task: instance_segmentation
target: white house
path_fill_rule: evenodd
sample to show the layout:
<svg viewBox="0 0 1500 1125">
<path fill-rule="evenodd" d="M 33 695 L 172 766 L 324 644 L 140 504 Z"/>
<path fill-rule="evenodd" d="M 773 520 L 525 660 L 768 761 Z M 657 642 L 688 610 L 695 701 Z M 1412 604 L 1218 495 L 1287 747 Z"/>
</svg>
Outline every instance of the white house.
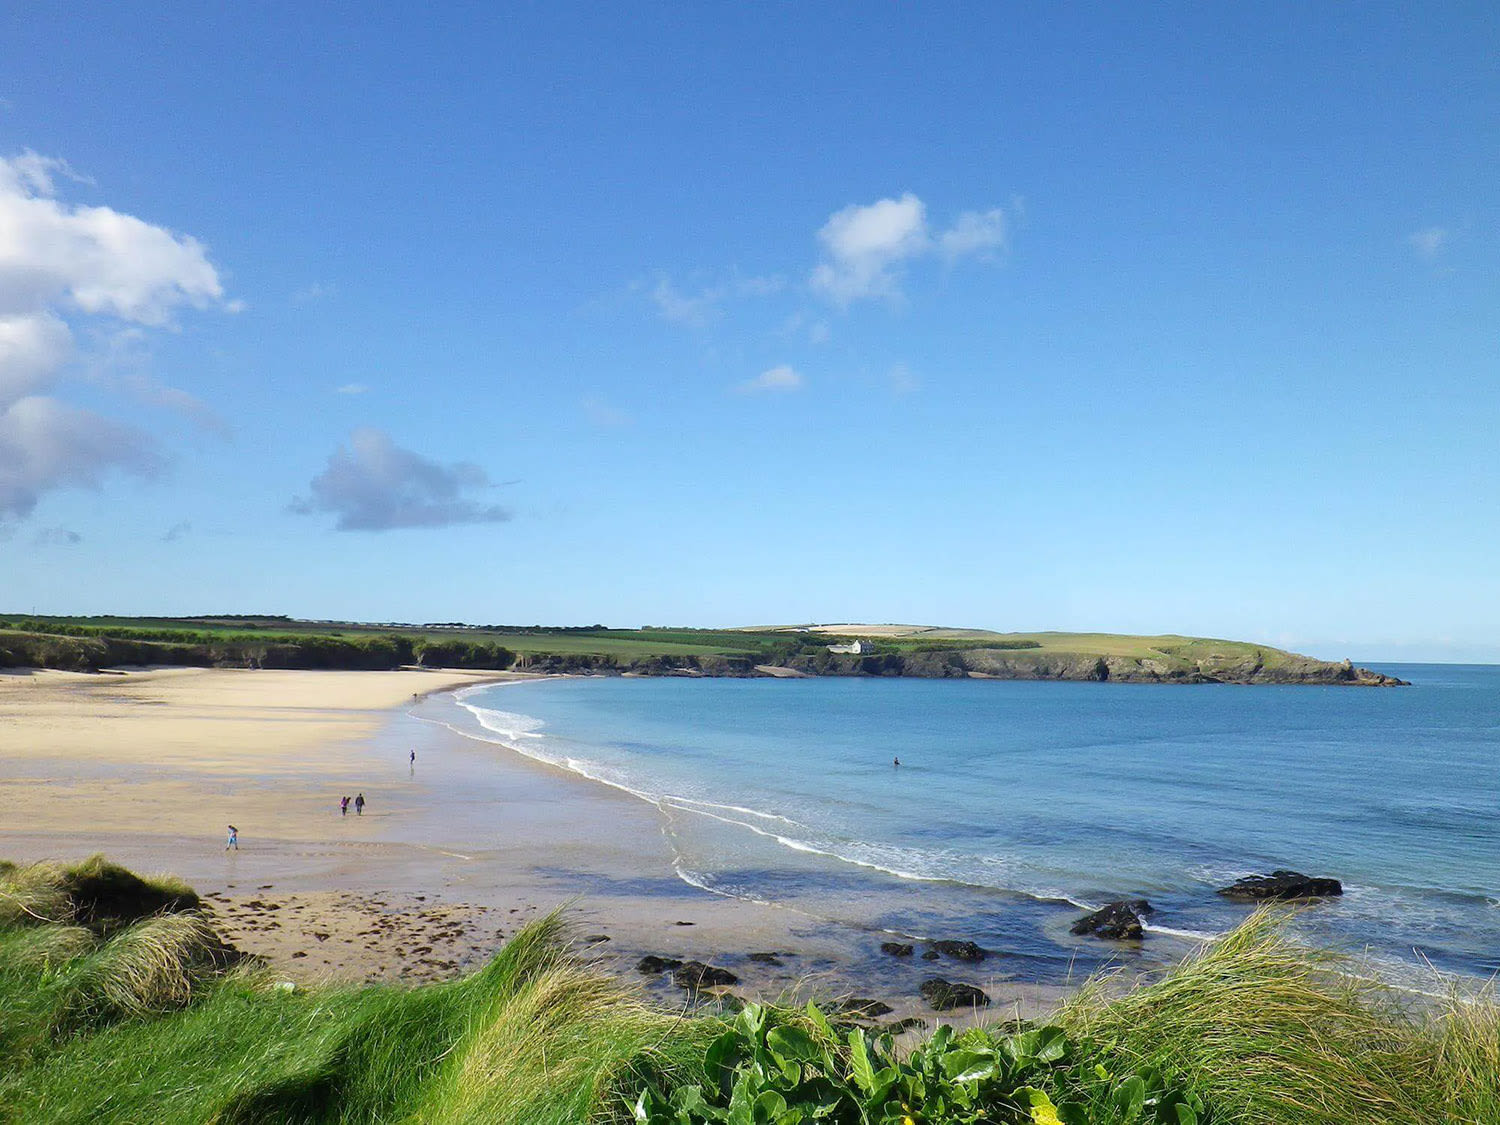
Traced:
<svg viewBox="0 0 1500 1125">
<path fill-rule="evenodd" d="M 872 645 L 858 640 L 846 644 L 833 644 L 827 646 L 829 652 L 839 654 L 849 654 L 860 655 L 872 651 Z"/>
</svg>

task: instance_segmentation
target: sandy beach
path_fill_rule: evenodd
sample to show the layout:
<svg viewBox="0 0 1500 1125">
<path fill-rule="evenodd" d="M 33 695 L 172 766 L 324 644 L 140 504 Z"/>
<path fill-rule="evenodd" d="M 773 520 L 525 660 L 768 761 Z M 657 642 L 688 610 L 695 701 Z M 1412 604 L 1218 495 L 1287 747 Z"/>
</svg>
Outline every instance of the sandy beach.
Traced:
<svg viewBox="0 0 1500 1125">
<path fill-rule="evenodd" d="M 743 996 L 855 995 L 879 998 L 901 1015 L 933 1016 L 916 997 L 918 982 L 934 972 L 982 986 L 993 998 L 992 1017 L 1040 1011 L 1055 1002 L 1061 990 L 1013 979 L 1002 965 L 916 964 L 879 953 L 880 933 L 852 932 L 794 912 L 710 894 L 677 878 L 657 810 L 646 802 L 464 736 L 444 725 L 445 692 L 472 684 L 525 677 L 450 671 L 340 672 L 193 669 L 140 670 L 94 675 L 42 672 L 0 675 L 0 857 L 21 861 L 80 858 L 98 852 L 142 871 L 172 871 L 205 894 L 227 938 L 293 977 L 416 981 L 451 975 L 483 963 L 516 928 L 545 911 L 565 907 L 581 950 L 672 1004 L 684 1000 L 666 977 L 640 976 L 634 966 L 643 954 L 710 961 L 736 973 Z M 338 798 L 361 793 L 369 800 L 363 815 L 339 815 Z M 230 822 L 240 829 L 239 851 L 225 851 L 223 835 Z"/>
</svg>

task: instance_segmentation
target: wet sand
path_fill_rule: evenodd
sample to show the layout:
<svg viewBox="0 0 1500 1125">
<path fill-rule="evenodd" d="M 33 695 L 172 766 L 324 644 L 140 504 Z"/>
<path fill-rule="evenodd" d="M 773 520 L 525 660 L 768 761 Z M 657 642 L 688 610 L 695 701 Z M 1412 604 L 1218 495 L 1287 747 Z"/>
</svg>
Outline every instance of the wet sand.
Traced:
<svg viewBox="0 0 1500 1125">
<path fill-rule="evenodd" d="M 757 998 L 862 996 L 880 999 L 902 1016 L 936 1017 L 918 997 L 920 981 L 932 976 L 981 986 L 995 1001 L 986 1018 L 1036 1015 L 1056 1004 L 1066 988 L 1026 983 L 1002 955 L 977 964 L 890 957 L 878 948 L 891 935 L 831 924 L 793 911 L 711 894 L 683 882 L 674 871 L 659 812 L 646 802 L 466 736 L 444 725 L 454 704 L 438 693 L 497 676 L 433 671 L 370 673 L 173 669 L 98 675 L 40 673 L 0 675 L 0 858 L 75 860 L 98 851 L 141 871 L 171 871 L 205 894 L 227 939 L 296 979 L 419 981 L 453 975 L 481 964 L 523 923 L 562 906 L 579 950 L 671 1005 L 687 999 L 666 974 L 640 975 L 634 967 L 643 954 L 713 963 L 741 978 L 733 992 Z M 339 815 L 338 797 L 363 792 L 369 802 L 363 815 Z M 227 823 L 240 828 L 240 850 L 223 850 Z"/>
</svg>

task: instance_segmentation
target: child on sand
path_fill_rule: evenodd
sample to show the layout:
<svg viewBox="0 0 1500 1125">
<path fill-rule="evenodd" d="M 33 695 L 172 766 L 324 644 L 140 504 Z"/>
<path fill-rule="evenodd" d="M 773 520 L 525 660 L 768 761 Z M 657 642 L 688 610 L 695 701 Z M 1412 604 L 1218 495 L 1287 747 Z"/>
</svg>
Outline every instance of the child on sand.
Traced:
<svg viewBox="0 0 1500 1125">
<path fill-rule="evenodd" d="M 350 799 L 347 795 L 341 796 L 340 804 L 341 816 L 347 816 L 348 808 L 350 803 Z"/>
<path fill-rule="evenodd" d="M 227 841 L 225 851 L 232 849 L 239 851 L 238 847 L 237 838 L 238 830 L 236 826 L 231 824 L 227 826 L 228 828 Z"/>
</svg>

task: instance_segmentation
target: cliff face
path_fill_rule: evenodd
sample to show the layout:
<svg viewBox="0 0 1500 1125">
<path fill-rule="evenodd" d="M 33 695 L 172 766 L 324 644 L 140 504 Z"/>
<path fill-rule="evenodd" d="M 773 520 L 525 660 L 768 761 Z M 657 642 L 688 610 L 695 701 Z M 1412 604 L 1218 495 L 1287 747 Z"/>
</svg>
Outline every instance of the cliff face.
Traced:
<svg viewBox="0 0 1500 1125">
<path fill-rule="evenodd" d="M 1143 683 L 1322 684 L 1364 686 L 1398 686 L 1405 681 L 1344 662 L 1334 663 L 1278 652 L 1272 657 L 1252 655 L 1191 655 L 1168 653 L 1142 657 L 974 648 L 959 650 L 870 655 L 863 657 L 832 654 L 801 657 L 790 664 L 795 670 L 814 675 L 873 675 L 928 677 L 972 677 L 1014 680 L 1041 680 Z"/>
</svg>

